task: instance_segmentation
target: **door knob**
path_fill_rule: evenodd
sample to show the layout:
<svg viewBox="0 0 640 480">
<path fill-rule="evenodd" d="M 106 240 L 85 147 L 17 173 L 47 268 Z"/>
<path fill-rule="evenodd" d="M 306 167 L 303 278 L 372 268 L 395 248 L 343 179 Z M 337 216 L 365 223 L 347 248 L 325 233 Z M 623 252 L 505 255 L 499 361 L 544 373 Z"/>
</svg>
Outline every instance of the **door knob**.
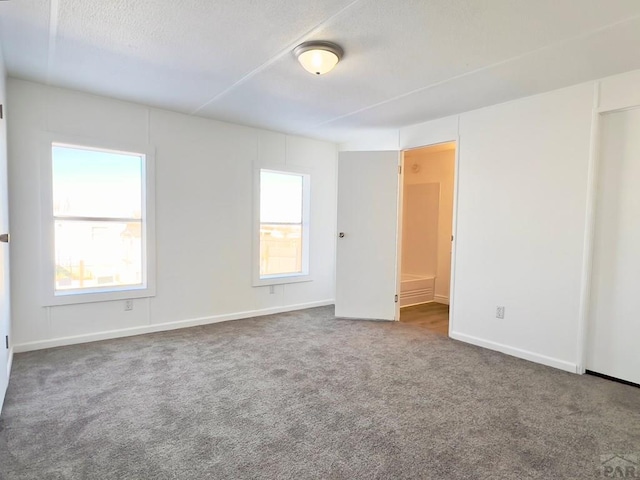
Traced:
<svg viewBox="0 0 640 480">
<path fill-rule="evenodd" d="M 340 232 L 339 234 L 339 238 L 343 238 L 345 237 L 345 233 L 344 232 Z"/>
<path fill-rule="evenodd" d="M 7 233 L 3 234 L 0 234 L 0 242 L 7 243 L 11 242 L 10 241 L 10 235 Z"/>
</svg>

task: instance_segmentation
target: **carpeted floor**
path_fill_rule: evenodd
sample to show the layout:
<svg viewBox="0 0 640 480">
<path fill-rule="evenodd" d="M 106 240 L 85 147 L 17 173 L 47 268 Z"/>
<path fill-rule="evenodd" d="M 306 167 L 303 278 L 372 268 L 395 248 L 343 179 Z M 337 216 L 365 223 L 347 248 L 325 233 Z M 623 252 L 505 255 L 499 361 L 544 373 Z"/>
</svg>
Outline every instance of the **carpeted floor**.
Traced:
<svg viewBox="0 0 640 480">
<path fill-rule="evenodd" d="M 573 479 L 600 478 L 601 455 L 640 453 L 640 389 L 594 377 L 574 375 L 451 340 L 418 326 L 396 323 L 339 320 L 333 317 L 333 308 L 326 307 L 260 318 L 16 355 L 5 405 L 0 422 L 0 477 L 4 479 L 410 479 Z"/>
</svg>

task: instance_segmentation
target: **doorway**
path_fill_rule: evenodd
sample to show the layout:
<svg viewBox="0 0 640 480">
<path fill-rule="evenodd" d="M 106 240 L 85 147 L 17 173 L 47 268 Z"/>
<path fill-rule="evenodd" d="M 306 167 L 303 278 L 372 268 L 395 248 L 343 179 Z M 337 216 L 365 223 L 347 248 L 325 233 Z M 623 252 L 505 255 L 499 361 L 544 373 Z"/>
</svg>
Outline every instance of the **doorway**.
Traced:
<svg viewBox="0 0 640 480">
<path fill-rule="evenodd" d="M 1 411 L 8 382 L 12 359 L 10 347 L 10 308 L 9 285 L 9 248 L 8 243 L 9 239 L 8 198 L 6 122 L 2 113 L 2 105 L 0 105 L 0 411 Z M 4 92 L 4 87 L 0 76 L 0 92 Z M 0 97 L 0 103 L 4 103 L 4 99 Z"/>
<path fill-rule="evenodd" d="M 400 232 L 399 291 L 400 321 L 420 326 L 442 335 L 448 335 L 452 253 L 456 142 L 450 142 L 404 151 L 402 158 L 401 209 Z"/>
</svg>

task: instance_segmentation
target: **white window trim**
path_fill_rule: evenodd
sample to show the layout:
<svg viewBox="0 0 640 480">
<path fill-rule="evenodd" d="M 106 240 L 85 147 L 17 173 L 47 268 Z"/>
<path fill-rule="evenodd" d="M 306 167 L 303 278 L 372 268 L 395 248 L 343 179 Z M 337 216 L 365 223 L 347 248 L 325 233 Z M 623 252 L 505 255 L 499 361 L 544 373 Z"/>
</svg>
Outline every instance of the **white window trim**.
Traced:
<svg viewBox="0 0 640 480">
<path fill-rule="evenodd" d="M 155 202 L 155 169 L 154 148 L 148 145 L 134 145 L 103 141 L 90 138 L 51 133 L 45 135 L 42 142 L 40 190 L 41 194 L 41 232 L 40 285 L 42 306 L 52 306 L 99 302 L 150 297 L 155 296 L 156 288 Z M 103 150 L 136 155 L 144 155 L 142 195 L 143 208 L 146 213 L 142 220 L 143 229 L 142 251 L 143 265 L 147 267 L 143 272 L 143 285 L 109 287 L 98 289 L 87 289 L 83 291 L 55 292 L 55 239 L 53 205 L 52 150 L 53 144 L 68 145 L 91 150 Z"/>
<path fill-rule="evenodd" d="M 310 246 L 311 192 L 311 172 L 307 169 L 286 165 L 272 167 L 255 168 L 253 182 L 253 250 L 252 261 L 253 271 L 252 286 L 255 287 L 313 281 L 310 266 Z M 276 274 L 265 277 L 260 277 L 260 175 L 261 171 L 286 174 L 295 174 L 303 176 L 303 213 L 302 222 L 303 256 L 302 261 L 303 273 Z"/>
</svg>

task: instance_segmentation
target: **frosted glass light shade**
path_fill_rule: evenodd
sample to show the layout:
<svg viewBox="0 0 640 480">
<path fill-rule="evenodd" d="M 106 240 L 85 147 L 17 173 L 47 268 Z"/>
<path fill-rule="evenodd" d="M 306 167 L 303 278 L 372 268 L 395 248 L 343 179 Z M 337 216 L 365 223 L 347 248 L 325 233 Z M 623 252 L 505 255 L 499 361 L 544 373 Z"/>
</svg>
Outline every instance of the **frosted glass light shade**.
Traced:
<svg viewBox="0 0 640 480">
<path fill-rule="evenodd" d="M 297 57 L 301 65 L 309 72 L 316 75 L 322 75 L 332 70 L 342 57 L 343 51 L 339 46 L 329 42 L 306 42 L 298 46 L 294 49 L 294 53 Z"/>
</svg>

